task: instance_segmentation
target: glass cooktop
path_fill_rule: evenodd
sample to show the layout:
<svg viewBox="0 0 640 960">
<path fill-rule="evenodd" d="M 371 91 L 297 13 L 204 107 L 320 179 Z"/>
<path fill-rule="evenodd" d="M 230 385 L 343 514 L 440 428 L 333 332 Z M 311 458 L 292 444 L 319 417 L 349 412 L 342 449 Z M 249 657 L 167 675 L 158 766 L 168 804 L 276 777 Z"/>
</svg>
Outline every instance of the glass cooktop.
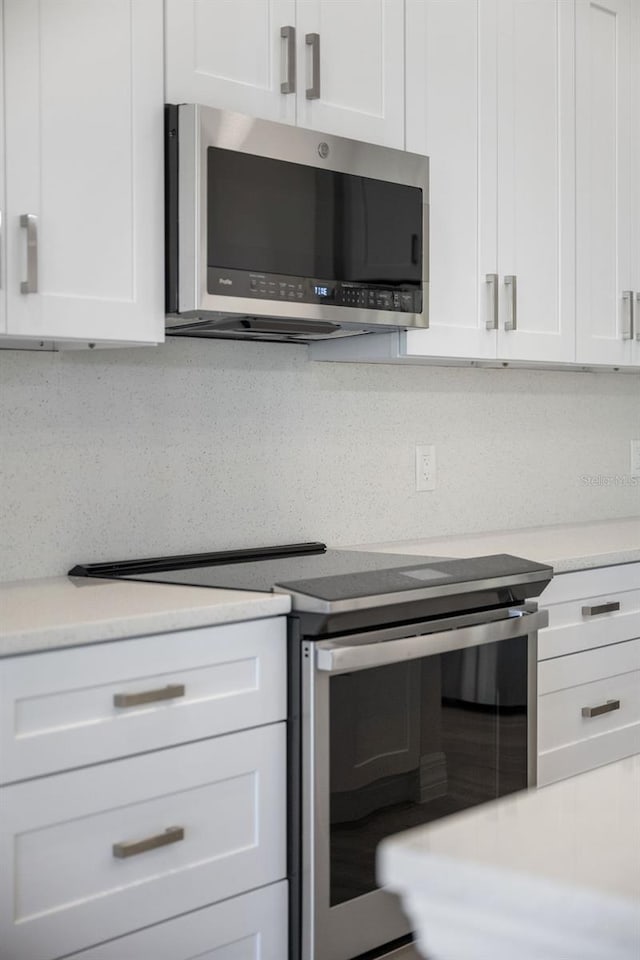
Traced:
<svg viewBox="0 0 640 960">
<path fill-rule="evenodd" d="M 327 550 L 323 544 L 309 543 L 177 557 L 154 558 L 75 567 L 70 573 L 74 575 L 120 578 L 160 583 L 254 591 L 289 593 L 293 597 L 293 609 L 321 609 L 327 612 L 333 604 L 344 608 L 350 601 L 373 602 L 374 598 L 406 602 L 418 596 L 425 597 L 490 589 L 496 592 L 517 583 L 531 584 L 552 578 L 552 568 L 517 557 L 501 555 L 460 559 L 341 550 Z M 541 592 L 535 589 L 529 596 Z"/>
</svg>

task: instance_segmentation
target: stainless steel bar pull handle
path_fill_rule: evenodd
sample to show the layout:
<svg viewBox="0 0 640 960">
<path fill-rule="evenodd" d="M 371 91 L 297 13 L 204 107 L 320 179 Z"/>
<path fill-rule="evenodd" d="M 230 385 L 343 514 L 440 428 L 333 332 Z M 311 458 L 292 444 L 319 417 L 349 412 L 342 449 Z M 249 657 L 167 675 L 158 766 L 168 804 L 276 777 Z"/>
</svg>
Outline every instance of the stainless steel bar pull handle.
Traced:
<svg viewBox="0 0 640 960">
<path fill-rule="evenodd" d="M 590 718 L 595 717 L 618 710 L 621 705 L 619 700 L 610 700 L 603 704 L 592 707 L 583 707 L 581 711 L 583 717 Z"/>
<path fill-rule="evenodd" d="M 126 841 L 114 843 L 112 847 L 112 851 L 114 858 L 123 859 L 184 840 L 185 831 L 183 827 L 169 827 L 162 833 L 137 841 Z"/>
<path fill-rule="evenodd" d="M 295 41 L 296 31 L 294 26 L 281 26 L 280 37 L 286 41 L 286 80 L 282 82 L 280 88 L 282 94 L 291 94 L 295 93 L 296 85 L 296 45 Z"/>
<path fill-rule="evenodd" d="M 633 339 L 634 299 L 634 294 L 632 290 L 622 291 L 623 311 L 623 316 L 622 339 L 627 340 Z"/>
<path fill-rule="evenodd" d="M 320 35 L 317 33 L 309 33 L 305 35 L 305 43 L 311 46 L 311 87 L 306 89 L 306 99 L 311 100 L 320 99 Z"/>
<path fill-rule="evenodd" d="M 594 605 L 587 605 L 582 607 L 582 616 L 587 617 L 591 617 L 618 611 L 620 610 L 620 602 L 615 601 Z"/>
<path fill-rule="evenodd" d="M 485 280 L 489 287 L 490 304 L 486 326 L 486 330 L 497 330 L 499 317 L 498 310 L 498 274 L 494 273 L 485 275 Z"/>
<path fill-rule="evenodd" d="M 640 292 L 635 292 L 634 311 L 634 322 L 635 340 L 640 342 Z"/>
<path fill-rule="evenodd" d="M 513 331 L 517 330 L 517 277 L 514 275 L 506 275 L 504 279 L 505 286 L 510 287 L 510 316 L 505 322 L 505 331 Z"/>
<path fill-rule="evenodd" d="M 173 684 L 163 688 L 140 692 L 133 693 L 115 694 L 113 698 L 113 703 L 115 707 L 126 708 L 137 706 L 142 704 L 179 698 L 185 696 L 185 686 L 181 684 Z"/>
<path fill-rule="evenodd" d="M 20 226 L 26 229 L 27 245 L 27 279 L 21 282 L 21 293 L 26 294 L 38 293 L 38 246 L 37 223 L 37 216 L 32 214 L 24 214 L 20 216 Z"/>
</svg>

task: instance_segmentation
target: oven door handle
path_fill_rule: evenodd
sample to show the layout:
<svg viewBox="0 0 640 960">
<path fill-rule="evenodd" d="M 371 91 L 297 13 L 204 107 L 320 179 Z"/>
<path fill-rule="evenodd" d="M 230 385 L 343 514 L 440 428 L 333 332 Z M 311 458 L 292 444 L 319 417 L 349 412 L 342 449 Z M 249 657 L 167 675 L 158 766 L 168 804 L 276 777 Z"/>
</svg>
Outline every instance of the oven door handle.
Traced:
<svg viewBox="0 0 640 960">
<path fill-rule="evenodd" d="M 548 625 L 548 610 L 540 610 L 530 613 L 522 612 L 507 619 L 495 620 L 468 627 L 405 637 L 389 641 L 349 644 L 348 639 L 336 641 L 320 641 L 315 644 L 317 669 L 334 675 L 421 658 L 442 653 L 510 639 L 531 634 Z"/>
</svg>

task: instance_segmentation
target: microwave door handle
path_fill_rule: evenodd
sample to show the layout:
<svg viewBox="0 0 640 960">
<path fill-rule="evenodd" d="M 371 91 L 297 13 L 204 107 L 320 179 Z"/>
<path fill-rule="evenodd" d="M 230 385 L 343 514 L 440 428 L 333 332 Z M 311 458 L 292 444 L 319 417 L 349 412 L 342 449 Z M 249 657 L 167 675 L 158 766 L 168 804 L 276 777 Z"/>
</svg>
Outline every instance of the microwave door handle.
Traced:
<svg viewBox="0 0 640 960">
<path fill-rule="evenodd" d="M 419 238 L 418 234 L 414 233 L 411 236 L 411 263 L 415 265 L 419 264 L 420 260 L 420 247 Z"/>
<path fill-rule="evenodd" d="M 381 666 L 510 639 L 533 633 L 548 625 L 548 610 L 540 610 L 518 616 L 468 627 L 368 644 L 350 644 L 346 641 L 321 641 L 315 644 L 317 669 L 333 675 Z"/>
</svg>

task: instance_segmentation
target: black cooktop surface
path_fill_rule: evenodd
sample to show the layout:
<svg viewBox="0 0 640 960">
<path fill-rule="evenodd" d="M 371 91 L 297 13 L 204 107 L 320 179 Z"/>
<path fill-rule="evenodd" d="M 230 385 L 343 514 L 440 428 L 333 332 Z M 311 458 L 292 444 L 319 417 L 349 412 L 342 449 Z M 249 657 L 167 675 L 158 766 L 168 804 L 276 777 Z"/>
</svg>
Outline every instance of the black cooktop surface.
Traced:
<svg viewBox="0 0 640 960">
<path fill-rule="evenodd" d="M 256 591 L 271 591 L 277 587 L 291 589 L 327 600 L 337 600 L 355 596 L 365 596 L 405 589 L 414 589 L 418 585 L 451 578 L 434 565 L 441 565 L 444 559 L 352 551 L 328 550 L 324 553 L 227 564 L 218 564 L 174 570 L 146 572 L 130 575 L 125 578 L 189 585 Z M 416 572 L 413 576 L 400 572 L 398 568 L 411 568 Z"/>
<path fill-rule="evenodd" d="M 507 555 L 454 559 L 343 550 L 328 550 L 321 544 L 294 544 L 272 548 L 260 548 L 256 551 L 238 551 L 101 564 L 73 568 L 72 574 L 129 579 L 161 583 L 267 592 L 275 591 L 313 598 L 328 603 L 338 603 L 358 598 L 369 598 L 400 594 L 450 592 L 450 585 L 477 584 L 481 581 L 497 586 L 502 582 L 512 583 L 520 577 L 527 581 L 552 572 L 549 567 Z"/>
</svg>

